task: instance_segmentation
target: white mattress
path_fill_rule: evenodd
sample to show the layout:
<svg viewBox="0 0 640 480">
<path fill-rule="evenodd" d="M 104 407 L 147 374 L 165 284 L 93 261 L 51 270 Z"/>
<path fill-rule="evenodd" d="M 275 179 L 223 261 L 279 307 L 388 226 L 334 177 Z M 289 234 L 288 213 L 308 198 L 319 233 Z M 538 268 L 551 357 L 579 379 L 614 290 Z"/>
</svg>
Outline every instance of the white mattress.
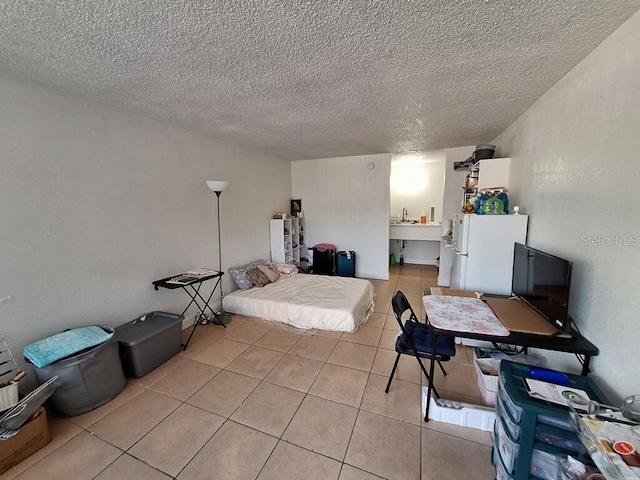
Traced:
<svg viewBox="0 0 640 480">
<path fill-rule="evenodd" d="M 345 277 L 298 274 L 277 281 L 261 288 L 255 287 L 245 291 L 237 290 L 225 296 L 223 300 L 224 310 L 232 313 L 285 323 L 303 329 L 317 329 L 348 332 L 353 332 L 370 317 L 374 308 L 374 286 L 367 280 Z"/>
</svg>

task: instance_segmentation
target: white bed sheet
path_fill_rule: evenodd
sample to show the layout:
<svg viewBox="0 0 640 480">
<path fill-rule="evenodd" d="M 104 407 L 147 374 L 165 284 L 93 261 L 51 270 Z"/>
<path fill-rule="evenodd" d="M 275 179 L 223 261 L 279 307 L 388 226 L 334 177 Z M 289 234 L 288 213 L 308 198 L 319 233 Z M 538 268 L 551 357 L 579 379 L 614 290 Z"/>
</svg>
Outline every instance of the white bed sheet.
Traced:
<svg viewBox="0 0 640 480">
<path fill-rule="evenodd" d="M 297 274 L 287 278 L 281 279 L 262 288 L 255 287 L 245 291 L 237 290 L 225 296 L 223 300 L 224 310 L 232 313 L 285 323 L 303 329 L 319 329 L 335 331 L 353 332 L 370 317 L 374 309 L 374 287 L 368 280 L 346 277 Z"/>
</svg>

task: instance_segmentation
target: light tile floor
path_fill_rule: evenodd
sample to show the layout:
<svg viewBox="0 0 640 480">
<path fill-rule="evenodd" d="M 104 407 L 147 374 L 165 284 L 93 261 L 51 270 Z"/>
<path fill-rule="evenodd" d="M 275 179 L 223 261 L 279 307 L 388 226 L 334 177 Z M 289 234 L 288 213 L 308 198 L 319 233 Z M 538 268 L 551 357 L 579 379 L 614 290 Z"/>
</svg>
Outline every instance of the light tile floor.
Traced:
<svg viewBox="0 0 640 480">
<path fill-rule="evenodd" d="M 398 289 L 403 290 L 419 315 L 425 315 L 420 301 L 424 288 L 436 285 L 436 267 L 408 265 L 392 267 L 390 281 L 373 281 L 377 295 L 375 312 L 369 321 L 354 334 L 318 331 L 311 335 L 236 315 L 226 329 L 215 325 L 200 326 L 187 349 L 141 379 L 130 379 L 125 389 L 111 402 L 86 414 L 67 419 L 50 417 L 51 443 L 3 475 L 0 480 L 19 479 L 77 480 L 86 479 L 251 479 L 360 480 L 384 478 L 398 480 L 493 479 L 495 472 L 490 462 L 491 438 L 489 433 L 434 421 L 424 422 L 421 413 L 421 385 L 425 382 L 415 359 L 403 356 L 388 395 L 383 392 L 395 357 L 394 344 L 397 325 L 390 308 L 391 297 Z M 445 365 L 449 376 L 438 375 L 436 382 L 442 397 L 481 404 L 470 350 L 462 346 L 453 360 Z"/>
</svg>

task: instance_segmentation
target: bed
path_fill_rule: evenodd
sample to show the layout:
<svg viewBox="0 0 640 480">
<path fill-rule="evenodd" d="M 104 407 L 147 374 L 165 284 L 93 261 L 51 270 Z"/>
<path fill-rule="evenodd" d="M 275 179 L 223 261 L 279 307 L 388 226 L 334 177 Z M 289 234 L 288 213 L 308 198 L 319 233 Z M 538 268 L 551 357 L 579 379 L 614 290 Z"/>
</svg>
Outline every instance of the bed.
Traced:
<svg viewBox="0 0 640 480">
<path fill-rule="evenodd" d="M 367 280 L 355 278 L 319 275 L 296 274 L 261 287 L 254 287 L 247 290 L 237 290 L 225 296 L 223 300 L 224 310 L 233 313 L 287 324 L 302 329 L 318 329 L 334 331 L 353 332 L 370 317 L 374 309 L 374 286 Z"/>
</svg>

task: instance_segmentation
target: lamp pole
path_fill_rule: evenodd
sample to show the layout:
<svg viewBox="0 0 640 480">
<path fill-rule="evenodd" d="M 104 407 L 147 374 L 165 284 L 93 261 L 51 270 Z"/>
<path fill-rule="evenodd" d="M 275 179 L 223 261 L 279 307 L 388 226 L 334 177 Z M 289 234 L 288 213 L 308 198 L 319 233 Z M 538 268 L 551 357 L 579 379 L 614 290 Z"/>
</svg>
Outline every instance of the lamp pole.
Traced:
<svg viewBox="0 0 640 480">
<path fill-rule="evenodd" d="M 218 244 L 218 251 L 219 261 L 218 265 L 219 267 L 219 271 L 222 271 L 221 256 L 221 238 L 220 215 L 220 196 L 223 191 L 215 191 L 217 198 L 217 222 Z M 222 311 L 223 286 L 223 283 L 221 280 L 220 287 L 220 307 Z"/>
<path fill-rule="evenodd" d="M 207 187 L 216 194 L 217 200 L 217 219 L 218 241 L 218 250 L 219 264 L 218 262 L 219 271 L 222 272 L 221 237 L 220 210 L 220 195 L 230 183 L 226 181 L 207 181 Z M 223 297 L 223 282 L 221 276 L 219 285 L 220 287 L 220 308 L 219 312 L 216 316 L 214 323 L 225 324 L 231 320 L 231 316 L 225 313 L 222 305 Z"/>
</svg>

